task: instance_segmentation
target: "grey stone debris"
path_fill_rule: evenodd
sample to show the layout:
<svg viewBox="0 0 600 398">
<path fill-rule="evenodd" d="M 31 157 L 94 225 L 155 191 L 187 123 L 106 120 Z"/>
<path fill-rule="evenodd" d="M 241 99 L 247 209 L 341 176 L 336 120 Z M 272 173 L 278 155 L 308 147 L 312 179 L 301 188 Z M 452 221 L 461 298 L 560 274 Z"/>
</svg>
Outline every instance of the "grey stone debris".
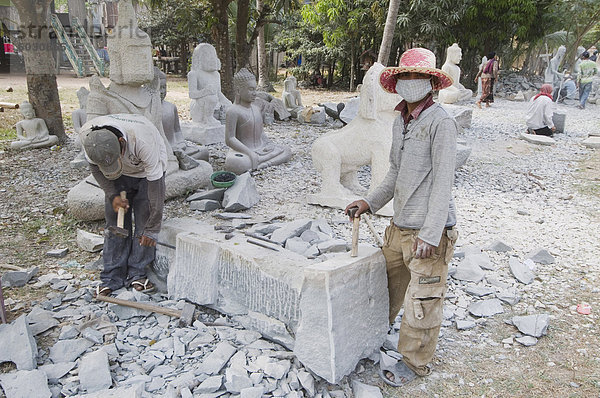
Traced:
<svg viewBox="0 0 600 398">
<path fill-rule="evenodd" d="M 476 325 L 476 323 L 474 321 L 470 320 L 456 320 L 456 326 L 458 330 L 466 330 L 474 328 Z"/>
<path fill-rule="evenodd" d="M 471 314 L 475 316 L 482 317 L 489 317 L 504 312 L 501 301 L 497 298 L 484 300 L 471 304 L 468 309 Z"/>
<path fill-rule="evenodd" d="M 287 240 L 291 238 L 300 236 L 303 232 L 310 228 L 312 220 L 308 219 L 300 219 L 287 223 L 283 224 L 283 226 L 275 230 L 272 234 L 270 239 L 283 245 Z"/>
<path fill-rule="evenodd" d="M 186 198 L 187 202 L 202 200 L 212 200 L 220 202 L 224 199 L 223 198 L 224 194 L 227 188 L 217 188 L 210 190 L 196 193 Z"/>
<path fill-rule="evenodd" d="M 59 325 L 59 322 L 53 317 L 53 313 L 36 306 L 32 310 L 27 316 L 27 321 L 28 321 L 31 332 L 34 336 L 39 334 L 54 327 Z"/>
<path fill-rule="evenodd" d="M 113 389 L 107 389 L 88 394 L 82 395 L 77 395 L 78 398 L 141 398 L 144 390 L 144 383 L 140 383 L 132 386 L 121 387 Z"/>
<path fill-rule="evenodd" d="M 346 241 L 339 239 L 331 239 L 317 244 L 317 247 L 320 253 L 331 253 L 346 252 L 348 249 L 348 245 Z"/>
<path fill-rule="evenodd" d="M 283 379 L 289 370 L 291 365 L 290 361 L 286 360 L 281 361 L 268 363 L 265 367 L 264 372 L 267 376 L 272 377 L 278 380 Z"/>
<path fill-rule="evenodd" d="M 251 380 L 248 375 L 248 373 L 243 367 L 239 366 L 232 366 L 227 368 L 225 373 L 226 379 L 225 386 L 228 392 L 233 393 L 240 393 L 244 389 L 253 387 L 253 384 Z"/>
<path fill-rule="evenodd" d="M 471 153 L 472 149 L 471 147 L 465 145 L 459 144 L 457 144 L 457 148 L 455 165 L 455 169 L 458 169 L 462 167 L 467 161 Z"/>
<path fill-rule="evenodd" d="M 468 255 L 458 264 L 456 271 L 452 277 L 455 279 L 464 281 L 479 282 L 485 277 L 485 273 L 480 267 L 475 260 L 470 260 Z"/>
<path fill-rule="evenodd" d="M 237 177 L 233 185 L 227 189 L 224 195 L 222 204 L 226 212 L 235 212 L 248 209 L 258 203 L 260 199 L 255 183 L 249 172 L 247 172 Z"/>
<path fill-rule="evenodd" d="M 513 250 L 513 248 L 503 242 L 499 240 L 496 240 L 486 247 L 485 250 L 493 251 L 498 252 L 508 252 Z"/>
<path fill-rule="evenodd" d="M 149 313 L 140 309 L 123 306 L 116 304 L 109 304 L 108 308 L 115 313 L 116 316 L 121 320 L 126 320 L 138 316 L 144 316 Z M 139 301 L 136 297 L 134 292 L 130 291 L 125 291 L 115 296 L 119 299 L 133 301 Z"/>
<path fill-rule="evenodd" d="M 555 263 L 555 258 L 545 249 L 539 248 L 534 250 L 527 255 L 527 257 L 537 263 L 547 265 Z"/>
<path fill-rule="evenodd" d="M 513 325 L 519 329 L 519 331 L 527 335 L 535 337 L 540 337 L 546 334 L 549 324 L 549 314 L 536 314 L 538 315 L 517 316 L 513 317 L 512 320 Z"/>
<path fill-rule="evenodd" d="M 251 219 L 252 217 L 251 215 L 242 213 L 222 212 L 223 213 L 218 213 L 213 216 L 217 218 L 225 220 L 242 219 Z"/>
<path fill-rule="evenodd" d="M 5 362 L 14 362 L 18 370 L 31 370 L 36 368 L 37 346 L 36 341 L 30 329 L 25 315 L 22 315 L 10 324 L 0 324 L 0 363 Z"/>
<path fill-rule="evenodd" d="M 600 148 L 600 137 L 595 136 L 591 136 L 581 142 L 582 144 L 583 145 L 589 148 L 596 148 L 596 149 Z"/>
<path fill-rule="evenodd" d="M 222 377 L 223 376 L 219 375 L 209 377 L 202 382 L 194 391 L 200 394 L 209 393 L 213 393 L 217 391 L 221 388 L 222 384 Z"/>
<path fill-rule="evenodd" d="M 214 375 L 220 372 L 220 371 L 225 365 L 237 350 L 232 345 L 227 342 L 223 341 L 218 344 L 217 345 L 211 354 L 210 354 L 200 363 L 196 369 L 196 371 L 210 375 Z"/>
<path fill-rule="evenodd" d="M 48 381 L 45 373 L 41 370 L 23 370 L 5 374 L 0 374 L 0 384 L 6 395 L 6 398 L 50 398 L 52 394 L 48 387 Z"/>
<path fill-rule="evenodd" d="M 486 253 L 481 252 L 479 253 L 467 254 L 466 259 L 471 262 L 476 263 L 481 269 L 486 270 L 495 270 L 495 268 L 491 262 L 489 255 Z"/>
<path fill-rule="evenodd" d="M 528 142 L 539 145 L 543 145 L 550 146 L 548 145 L 553 145 L 557 142 L 552 138 L 547 136 L 539 135 L 535 135 L 531 134 L 521 133 L 520 138 Z"/>
<path fill-rule="evenodd" d="M 88 340 L 96 344 L 102 344 L 104 341 L 104 337 L 103 333 L 95 329 L 89 327 L 82 330 L 81 335 Z"/>
<path fill-rule="evenodd" d="M 355 97 L 346 102 L 344 108 L 339 116 L 344 122 L 349 123 L 357 116 L 359 108 L 360 101 L 360 97 Z M 337 106 L 333 106 L 332 109 L 337 109 Z"/>
<path fill-rule="evenodd" d="M 240 398 L 262 398 L 265 391 L 263 386 L 259 386 L 255 387 L 250 387 L 242 389 L 240 393 Z"/>
<path fill-rule="evenodd" d="M 45 364 L 37 368 L 45 372 L 50 383 L 54 384 L 58 383 L 58 380 L 67 374 L 71 370 L 76 366 L 76 362 L 62 362 L 64 363 L 52 364 Z"/>
<path fill-rule="evenodd" d="M 4 288 L 13 287 L 21 287 L 28 283 L 37 273 L 39 269 L 38 267 L 33 267 L 25 271 L 10 271 L 2 273 L 1 283 Z"/>
<path fill-rule="evenodd" d="M 383 398 L 381 391 L 378 387 L 369 385 L 362 383 L 355 379 L 352 379 L 352 390 L 354 394 L 354 398 Z"/>
<path fill-rule="evenodd" d="M 204 199 L 200 200 L 196 200 L 190 203 L 190 210 L 207 211 L 211 211 L 216 210 L 222 208 L 222 206 L 220 202 L 215 200 L 208 199 Z"/>
<path fill-rule="evenodd" d="M 315 394 L 315 381 L 313 377 L 309 372 L 303 371 L 299 371 L 297 376 L 299 381 L 301 385 L 306 391 L 308 395 L 308 396 L 313 397 Z"/>
<path fill-rule="evenodd" d="M 55 249 L 47 251 L 46 254 L 47 256 L 52 257 L 61 258 L 65 257 L 68 253 L 69 249 L 67 248 L 58 248 L 60 249 Z"/>
<path fill-rule="evenodd" d="M 519 294 L 513 291 L 509 290 L 506 290 L 495 294 L 497 295 L 495 296 L 502 301 L 512 306 L 516 304 L 520 301 L 520 297 L 521 298 Z"/>
<path fill-rule="evenodd" d="M 531 346 L 536 345 L 538 340 L 537 338 L 530 336 L 523 336 L 515 339 L 518 342 L 523 345 L 528 347 Z"/>
<path fill-rule="evenodd" d="M 84 338 L 78 338 L 80 339 L 68 340 L 60 340 L 51 347 L 49 357 L 53 363 L 70 362 L 75 361 L 81 354 L 94 345 L 95 344 Z"/>
<path fill-rule="evenodd" d="M 473 296 L 480 297 L 486 296 L 491 294 L 494 293 L 494 289 L 492 288 L 481 286 L 468 286 L 465 290 L 465 292 Z"/>
<path fill-rule="evenodd" d="M 286 240 L 285 247 L 288 250 L 301 254 L 303 254 L 311 245 L 310 243 L 303 240 L 302 238 L 298 237 L 294 237 Z"/>
<path fill-rule="evenodd" d="M 532 283 L 535 277 L 534 273 L 530 270 L 528 266 L 520 261 L 514 257 L 509 258 L 509 265 L 511 272 L 516 279 L 520 282 L 524 284 L 528 284 Z"/>
<path fill-rule="evenodd" d="M 77 236 L 76 240 L 79 247 L 83 250 L 90 252 L 98 252 L 102 250 L 104 242 L 104 237 L 100 235 L 92 233 L 79 229 L 77 231 Z"/>
<path fill-rule="evenodd" d="M 79 373 L 80 387 L 87 392 L 93 392 L 109 388 L 112 384 L 112 380 L 109 367 L 108 356 L 106 352 L 102 350 L 98 350 L 84 356 L 81 361 L 79 368 Z"/>
</svg>

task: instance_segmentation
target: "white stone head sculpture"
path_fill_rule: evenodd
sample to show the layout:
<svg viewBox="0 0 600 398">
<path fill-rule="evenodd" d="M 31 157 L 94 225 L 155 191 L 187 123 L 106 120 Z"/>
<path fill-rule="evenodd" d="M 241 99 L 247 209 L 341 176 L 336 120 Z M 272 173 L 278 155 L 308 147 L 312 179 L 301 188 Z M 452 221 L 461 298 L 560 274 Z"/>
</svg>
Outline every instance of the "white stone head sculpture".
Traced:
<svg viewBox="0 0 600 398">
<path fill-rule="evenodd" d="M 79 87 L 81 88 L 77 90 L 76 94 L 80 105 L 80 109 L 84 109 L 85 110 L 87 106 L 87 100 L 90 92 L 84 87 Z"/>
<path fill-rule="evenodd" d="M 118 9 L 119 15 L 118 24 L 113 31 L 108 37 L 107 42 L 107 48 L 111 62 L 110 63 L 110 77 L 111 81 L 120 84 L 138 86 L 152 81 L 154 76 L 152 55 L 151 50 L 152 46 L 149 36 L 142 30 L 138 28 L 135 12 L 132 5 L 131 0 L 120 0 L 118 4 Z"/>
<path fill-rule="evenodd" d="M 460 62 L 462 58 L 462 51 L 460 47 L 455 42 L 452 46 L 448 47 L 447 51 L 447 55 L 446 62 L 449 62 L 453 64 L 458 65 Z"/>
<path fill-rule="evenodd" d="M 207 43 L 202 43 L 194 48 L 192 59 L 192 70 L 202 70 L 208 72 L 213 72 L 221 70 L 221 63 L 217 55 L 215 47 Z"/>
<path fill-rule="evenodd" d="M 25 119 L 30 120 L 35 118 L 36 116 L 35 111 L 32 105 L 27 101 L 23 101 L 20 105 L 19 109 L 21 114 L 24 118 Z"/>
</svg>

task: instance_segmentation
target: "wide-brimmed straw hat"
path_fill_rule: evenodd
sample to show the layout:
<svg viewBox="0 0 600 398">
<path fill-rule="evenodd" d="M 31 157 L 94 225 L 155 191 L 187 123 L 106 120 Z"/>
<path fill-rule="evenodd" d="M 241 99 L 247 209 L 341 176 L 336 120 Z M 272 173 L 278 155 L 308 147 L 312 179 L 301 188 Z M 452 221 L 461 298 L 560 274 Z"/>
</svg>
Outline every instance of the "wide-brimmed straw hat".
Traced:
<svg viewBox="0 0 600 398">
<path fill-rule="evenodd" d="M 383 89 L 390 93 L 396 93 L 397 74 L 411 72 L 426 74 L 433 76 L 433 90 L 440 90 L 453 85 L 453 79 L 445 72 L 436 68 L 436 58 L 433 52 L 424 48 L 414 48 L 406 51 L 402 54 L 399 62 L 399 66 L 395 67 L 387 67 L 381 72 L 379 81 Z"/>
</svg>

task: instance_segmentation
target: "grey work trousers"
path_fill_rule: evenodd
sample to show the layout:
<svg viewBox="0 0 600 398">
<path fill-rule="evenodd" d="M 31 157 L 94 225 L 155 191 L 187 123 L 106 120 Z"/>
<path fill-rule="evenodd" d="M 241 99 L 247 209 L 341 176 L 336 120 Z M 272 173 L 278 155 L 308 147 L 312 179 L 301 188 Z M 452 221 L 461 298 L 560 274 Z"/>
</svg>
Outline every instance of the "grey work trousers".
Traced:
<svg viewBox="0 0 600 398">
<path fill-rule="evenodd" d="M 143 233 L 150 214 L 150 207 L 148 197 L 148 184 L 146 178 L 138 178 L 126 176 L 121 176 L 113 182 L 118 191 L 126 191 L 130 209 L 125 213 L 124 228 L 129 231 L 128 237 L 124 238 L 117 236 L 108 230 L 108 226 L 117 226 L 117 214 L 113 209 L 112 204 L 108 198 L 105 199 L 105 208 L 106 230 L 104 241 L 103 257 L 104 269 L 100 275 L 103 286 L 107 286 L 113 291 L 125 286 L 129 286 L 132 282 L 146 277 L 146 267 L 155 260 L 155 247 L 141 246 L 138 239 Z M 135 224 L 135 234 L 133 234 L 132 217 L 132 210 Z"/>
</svg>

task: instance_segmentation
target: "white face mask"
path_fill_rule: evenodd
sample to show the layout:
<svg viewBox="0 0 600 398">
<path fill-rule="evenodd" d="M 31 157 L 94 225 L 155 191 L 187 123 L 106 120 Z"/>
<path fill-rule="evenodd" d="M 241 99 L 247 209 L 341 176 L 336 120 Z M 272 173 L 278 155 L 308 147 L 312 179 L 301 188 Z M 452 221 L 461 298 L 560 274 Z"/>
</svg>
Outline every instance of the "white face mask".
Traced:
<svg viewBox="0 0 600 398">
<path fill-rule="evenodd" d="M 420 79 L 404 80 L 398 79 L 396 85 L 396 92 L 404 99 L 410 103 L 420 102 L 432 89 L 431 79 Z"/>
</svg>

